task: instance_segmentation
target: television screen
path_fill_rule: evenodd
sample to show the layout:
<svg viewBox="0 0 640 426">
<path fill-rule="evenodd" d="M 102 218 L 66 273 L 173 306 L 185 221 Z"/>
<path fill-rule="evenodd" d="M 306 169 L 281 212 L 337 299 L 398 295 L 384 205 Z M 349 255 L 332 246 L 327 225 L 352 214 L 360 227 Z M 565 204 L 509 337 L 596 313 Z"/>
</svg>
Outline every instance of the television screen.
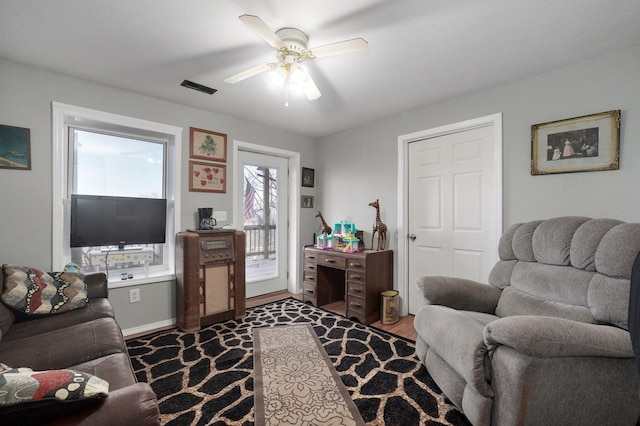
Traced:
<svg viewBox="0 0 640 426">
<path fill-rule="evenodd" d="M 138 244 L 153 244 L 165 242 L 166 220 L 166 199 L 136 198 L 71 194 L 71 224 L 70 247 L 118 246 L 122 250 L 125 245 Z"/>
</svg>

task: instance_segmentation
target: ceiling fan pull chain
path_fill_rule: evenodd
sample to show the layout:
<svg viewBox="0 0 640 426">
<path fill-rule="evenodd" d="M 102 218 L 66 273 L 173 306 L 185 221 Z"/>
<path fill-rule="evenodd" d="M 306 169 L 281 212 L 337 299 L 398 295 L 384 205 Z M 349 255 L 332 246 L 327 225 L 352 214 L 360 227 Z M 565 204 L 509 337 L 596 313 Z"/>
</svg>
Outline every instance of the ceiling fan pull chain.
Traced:
<svg viewBox="0 0 640 426">
<path fill-rule="evenodd" d="M 289 90 L 290 83 L 289 85 L 289 77 L 287 74 L 287 78 L 285 82 L 285 107 L 287 107 L 289 106 L 288 102 Z"/>
</svg>

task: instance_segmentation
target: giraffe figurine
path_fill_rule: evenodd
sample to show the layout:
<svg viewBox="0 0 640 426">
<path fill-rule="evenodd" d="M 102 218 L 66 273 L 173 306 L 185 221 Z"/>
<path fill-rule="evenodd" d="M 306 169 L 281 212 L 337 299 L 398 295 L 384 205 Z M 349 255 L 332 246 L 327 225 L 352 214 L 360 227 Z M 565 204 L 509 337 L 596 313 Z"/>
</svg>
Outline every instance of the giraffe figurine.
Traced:
<svg viewBox="0 0 640 426">
<path fill-rule="evenodd" d="M 322 215 L 320 211 L 317 211 L 316 217 L 320 218 L 320 219 L 322 223 L 321 229 L 321 233 L 325 236 L 326 236 L 332 233 L 332 228 L 327 224 Z"/>
<path fill-rule="evenodd" d="M 373 242 L 376 232 L 378 232 L 378 239 L 377 250 L 384 250 L 386 245 L 387 234 L 387 226 L 381 221 L 380 216 L 380 212 L 379 201 L 378 199 L 374 202 L 369 203 L 369 206 L 376 208 L 376 216 L 375 221 L 373 227 L 371 245 L 372 250 L 374 249 Z"/>
</svg>

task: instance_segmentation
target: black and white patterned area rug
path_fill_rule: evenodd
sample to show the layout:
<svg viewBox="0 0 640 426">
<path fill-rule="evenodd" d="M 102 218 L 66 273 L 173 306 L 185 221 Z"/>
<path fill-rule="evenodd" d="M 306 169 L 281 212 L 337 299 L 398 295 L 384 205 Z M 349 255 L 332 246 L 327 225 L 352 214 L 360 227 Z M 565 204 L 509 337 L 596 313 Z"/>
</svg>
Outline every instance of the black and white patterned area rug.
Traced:
<svg viewBox="0 0 640 426">
<path fill-rule="evenodd" d="M 130 340 L 127 344 L 138 380 L 150 383 L 159 400 L 162 424 L 170 425 L 254 425 L 253 328 L 289 324 L 310 323 L 367 425 L 469 425 L 468 421 L 441 393 L 416 356 L 413 342 L 354 322 L 337 315 L 291 298 L 247 310 L 246 317 L 208 326 L 195 333 L 170 330 Z"/>
</svg>

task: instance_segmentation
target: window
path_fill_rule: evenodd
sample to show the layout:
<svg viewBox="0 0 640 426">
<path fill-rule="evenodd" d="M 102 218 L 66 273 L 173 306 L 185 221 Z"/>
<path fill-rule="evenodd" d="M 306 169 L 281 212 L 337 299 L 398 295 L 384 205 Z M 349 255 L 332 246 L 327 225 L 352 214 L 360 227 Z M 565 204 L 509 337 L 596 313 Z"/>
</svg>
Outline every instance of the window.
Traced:
<svg viewBox="0 0 640 426">
<path fill-rule="evenodd" d="M 244 220 L 243 229 L 246 234 L 246 281 L 251 282 L 278 277 L 277 258 L 277 246 L 276 242 L 278 215 L 278 169 L 269 167 L 244 164 L 244 203 L 243 216 Z"/>
<path fill-rule="evenodd" d="M 110 287 L 126 285 L 132 281 L 121 281 L 121 273 L 133 274 L 136 284 L 141 280 L 152 281 L 174 273 L 174 235 L 179 226 L 179 204 L 180 174 L 178 168 L 182 129 L 137 119 L 54 103 L 53 108 L 54 139 L 53 244 L 53 268 L 59 269 L 69 262 L 78 263 L 86 272 L 109 271 Z M 162 244 L 140 245 L 133 251 L 121 256 L 116 247 L 70 247 L 70 202 L 71 194 L 151 198 L 167 198 L 166 242 Z"/>
<path fill-rule="evenodd" d="M 127 135 L 108 134 L 81 128 L 69 127 L 69 152 L 74 153 L 69 160 L 68 181 L 72 183 L 69 197 L 73 194 L 145 198 L 164 198 L 166 193 L 164 176 L 166 145 L 166 140 L 159 141 L 136 139 Z M 137 245 L 141 250 L 131 250 L 123 255 L 113 253 L 114 247 L 104 247 L 96 246 L 71 248 L 71 261 L 77 264 L 86 272 L 108 272 L 109 267 L 123 273 L 131 273 L 135 275 L 147 270 L 149 266 L 164 265 L 164 244 Z M 112 266 L 110 259 L 114 259 Z"/>
<path fill-rule="evenodd" d="M 73 149 L 73 162 L 70 176 L 72 184 L 71 193 L 91 195 L 103 195 L 154 198 L 163 198 L 165 194 L 165 188 L 164 169 L 165 165 L 166 141 L 141 140 L 124 135 L 115 135 L 70 127 L 70 143 Z"/>
</svg>

